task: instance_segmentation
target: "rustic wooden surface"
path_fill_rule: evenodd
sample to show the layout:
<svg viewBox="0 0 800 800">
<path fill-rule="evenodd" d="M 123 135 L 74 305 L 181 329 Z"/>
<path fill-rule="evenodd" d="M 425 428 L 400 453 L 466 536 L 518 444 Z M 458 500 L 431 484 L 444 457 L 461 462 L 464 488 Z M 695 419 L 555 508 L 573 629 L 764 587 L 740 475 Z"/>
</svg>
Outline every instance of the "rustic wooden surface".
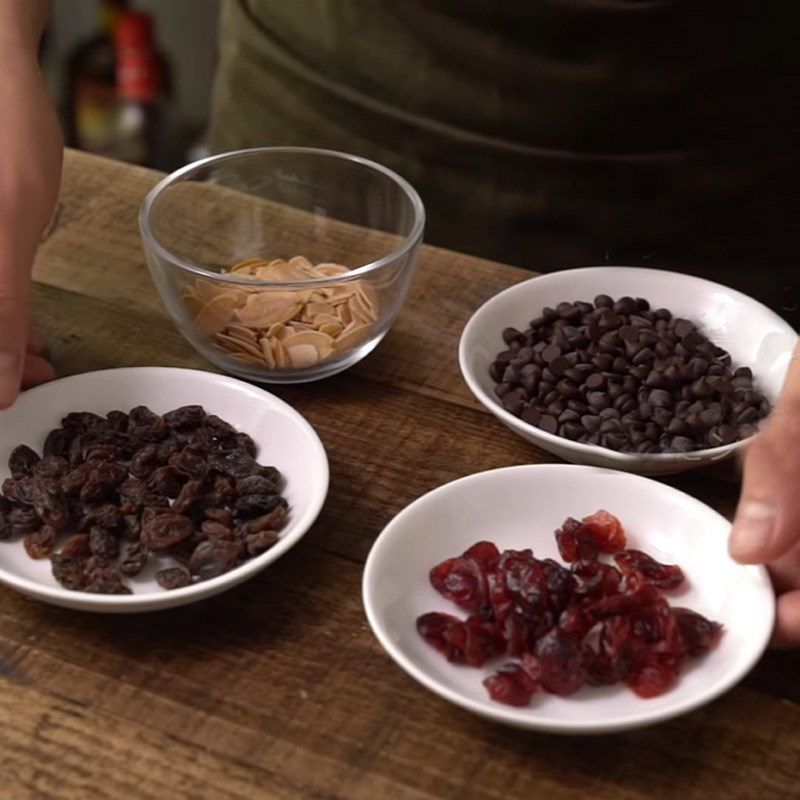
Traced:
<svg viewBox="0 0 800 800">
<path fill-rule="evenodd" d="M 589 798 L 603 800 L 800 797 L 800 657 L 797 652 L 769 653 L 741 685 L 702 710 L 650 729 L 587 739 L 538 735 L 491 724 L 453 706 L 418 686 L 386 657 L 367 626 L 360 601 L 361 565 L 383 525 L 408 502 L 441 483 L 472 472 L 504 465 L 554 460 L 503 428 L 473 400 L 458 374 L 455 352 L 460 329 L 472 311 L 494 292 L 529 275 L 522 270 L 427 247 L 401 318 L 378 350 L 350 372 L 314 385 L 276 390 L 315 425 L 330 455 L 332 474 L 330 498 L 313 530 L 286 556 L 249 583 L 211 600 L 182 609 L 124 618 L 58 610 L 0 588 L 0 795 L 4 798 L 112 798 L 230 800 L 258 797 L 336 799 Z M 157 174 L 69 152 L 59 210 L 42 246 L 35 270 L 34 311 L 62 375 L 104 367 L 157 364 L 212 369 L 190 349 L 163 313 L 145 268 L 135 220 L 139 204 Z M 669 480 L 729 515 L 737 490 L 730 469 Z"/>
</svg>

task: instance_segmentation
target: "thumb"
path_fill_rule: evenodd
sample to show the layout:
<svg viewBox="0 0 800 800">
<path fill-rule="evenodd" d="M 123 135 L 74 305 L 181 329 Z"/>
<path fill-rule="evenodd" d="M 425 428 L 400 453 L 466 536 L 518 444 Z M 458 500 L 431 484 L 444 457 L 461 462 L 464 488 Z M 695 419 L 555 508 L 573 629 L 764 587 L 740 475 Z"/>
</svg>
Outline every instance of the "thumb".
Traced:
<svg viewBox="0 0 800 800">
<path fill-rule="evenodd" d="M 11 405 L 17 397 L 21 382 L 28 331 L 27 314 L 29 295 L 29 276 L 14 265 L 0 262 L 0 408 L 5 408 Z"/>
<path fill-rule="evenodd" d="M 734 559 L 743 563 L 767 563 L 781 556 L 797 541 L 797 531 L 792 521 L 800 518 L 792 512 L 795 505 L 800 513 L 800 504 L 797 500 L 796 471 L 800 466 L 797 437 L 791 430 L 782 430 L 783 426 L 774 418 L 766 430 L 757 435 L 749 447 L 745 457 L 742 489 L 729 540 L 729 552 Z"/>
</svg>

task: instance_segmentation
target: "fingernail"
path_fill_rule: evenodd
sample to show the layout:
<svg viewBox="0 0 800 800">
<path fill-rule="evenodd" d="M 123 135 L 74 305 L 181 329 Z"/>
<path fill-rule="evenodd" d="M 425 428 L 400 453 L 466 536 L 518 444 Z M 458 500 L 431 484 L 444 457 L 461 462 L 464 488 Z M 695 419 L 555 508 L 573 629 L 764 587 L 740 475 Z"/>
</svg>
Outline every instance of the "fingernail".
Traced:
<svg viewBox="0 0 800 800">
<path fill-rule="evenodd" d="M 741 562 L 758 561 L 770 542 L 775 522 L 775 510 L 771 504 L 755 501 L 747 501 L 740 504 L 734 520 L 729 540 L 729 552 L 734 559 Z"/>
</svg>

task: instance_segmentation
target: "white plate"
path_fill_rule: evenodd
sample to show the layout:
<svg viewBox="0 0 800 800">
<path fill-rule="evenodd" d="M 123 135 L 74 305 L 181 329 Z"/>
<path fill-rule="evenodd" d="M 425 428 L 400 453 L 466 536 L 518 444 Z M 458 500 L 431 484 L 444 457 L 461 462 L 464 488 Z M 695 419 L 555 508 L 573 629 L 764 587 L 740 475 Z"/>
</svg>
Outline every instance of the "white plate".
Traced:
<svg viewBox="0 0 800 800">
<path fill-rule="evenodd" d="M 363 597 L 367 616 L 375 634 L 393 659 L 417 681 L 451 702 L 490 719 L 528 729 L 571 734 L 606 733 L 655 723 L 694 709 L 728 690 L 748 672 L 765 649 L 773 626 L 774 598 L 765 568 L 738 565 L 729 558 L 726 547 L 729 524 L 713 510 L 682 492 L 646 478 L 597 468 L 567 465 L 527 465 L 487 471 L 451 482 L 419 498 L 396 516 L 378 537 L 367 559 L 363 582 Z M 718 647 L 701 658 L 691 660 L 672 690 L 654 699 L 640 699 L 625 687 L 584 688 L 568 698 L 537 692 L 528 708 L 514 708 L 491 701 L 480 681 L 508 659 L 501 658 L 482 669 L 453 665 L 420 638 L 414 622 L 422 612 L 441 611 L 467 616 L 429 586 L 429 568 L 480 540 L 494 541 L 501 550 L 531 547 L 537 556 L 559 559 L 553 533 L 568 515 L 579 518 L 602 508 L 620 517 L 628 535 L 628 546 L 642 549 L 661 561 L 680 564 L 689 580 L 687 588 L 671 595 L 673 604 L 686 606 L 724 624 L 725 631 Z"/>
<path fill-rule="evenodd" d="M 66 590 L 52 578 L 50 559 L 34 560 L 27 556 L 21 540 L 0 542 L 0 582 L 28 595 L 56 605 L 85 610 L 118 613 L 147 611 L 183 605 L 218 593 L 248 579 L 281 556 L 300 539 L 316 519 L 327 494 L 329 471 L 324 448 L 310 424 L 286 403 L 263 390 L 236 379 L 202 371 L 157 367 L 109 369 L 65 378 L 24 392 L 11 409 L 0 412 L 0 482 L 8 477 L 7 460 L 14 447 L 23 442 L 40 453 L 47 433 L 70 411 L 91 411 L 102 415 L 114 409 L 126 411 L 143 403 L 159 414 L 187 404 L 202 404 L 208 413 L 215 414 L 251 436 L 259 447 L 258 462 L 276 466 L 286 480 L 284 495 L 289 503 L 289 519 L 276 544 L 269 550 L 218 577 L 186 587 L 168 591 L 157 585 L 151 568 L 141 576 L 126 580 L 134 592 L 130 595 L 105 595 Z"/>
<path fill-rule="evenodd" d="M 667 474 L 705 466 L 728 457 L 741 447 L 740 443 L 688 453 L 630 454 L 572 441 L 546 432 L 524 422 L 501 407 L 497 400 L 488 370 L 496 354 L 505 348 L 501 337 L 502 329 L 511 326 L 523 331 L 545 306 L 555 307 L 561 301 L 592 300 L 601 292 L 616 298 L 627 295 L 646 298 L 654 307 L 667 307 L 677 316 L 691 319 L 716 344 L 729 351 L 736 366 L 751 366 L 757 386 L 773 404 L 780 391 L 797 337 L 791 327 L 771 310 L 744 294 L 713 282 L 675 272 L 629 267 L 606 266 L 559 271 L 526 280 L 497 294 L 475 312 L 464 328 L 459 347 L 459 362 L 464 379 L 477 399 L 504 424 L 532 443 L 571 462 L 608 467 L 645 474 Z"/>
</svg>

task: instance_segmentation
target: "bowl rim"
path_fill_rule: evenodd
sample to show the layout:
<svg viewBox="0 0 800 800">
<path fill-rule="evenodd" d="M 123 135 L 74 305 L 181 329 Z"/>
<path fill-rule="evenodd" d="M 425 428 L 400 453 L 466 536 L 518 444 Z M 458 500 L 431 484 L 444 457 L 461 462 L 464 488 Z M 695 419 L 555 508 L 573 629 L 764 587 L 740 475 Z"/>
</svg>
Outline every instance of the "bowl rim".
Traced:
<svg viewBox="0 0 800 800">
<path fill-rule="evenodd" d="M 683 453 L 624 453 L 600 446 L 577 442 L 542 430 L 512 415 L 490 397 L 480 386 L 468 363 L 467 344 L 479 324 L 480 318 L 488 312 L 491 305 L 536 281 L 555 281 L 566 275 L 579 277 L 586 274 L 611 269 L 634 272 L 638 275 L 648 275 L 670 276 L 706 289 L 720 289 L 751 306 L 759 306 L 786 334 L 796 338 L 798 334 L 790 325 L 771 309 L 753 298 L 737 290 L 707 279 L 674 271 L 622 265 L 608 265 L 566 269 L 540 274 L 511 285 L 492 296 L 473 312 L 463 329 L 459 342 L 458 355 L 460 371 L 471 392 L 483 406 L 510 427 L 558 446 L 602 457 L 610 462 L 654 464 L 670 464 L 721 461 L 743 447 L 749 439 L 742 439 L 730 444 Z"/>
<path fill-rule="evenodd" d="M 117 595 L 70 590 L 60 586 L 49 586 L 0 566 L 0 583 L 26 595 L 48 603 L 77 610 L 106 613 L 133 613 L 154 611 L 189 604 L 223 592 L 252 578 L 282 556 L 302 539 L 316 521 L 328 496 L 330 480 L 330 470 L 326 450 L 317 432 L 308 420 L 284 400 L 258 386 L 234 377 L 204 370 L 176 367 L 154 366 L 138 366 L 101 369 L 67 376 L 30 388 L 20 395 L 20 400 L 29 395 L 42 393 L 64 385 L 103 375 L 110 379 L 121 373 L 139 373 L 146 372 L 164 375 L 178 381 L 188 377 L 213 381 L 239 391 L 245 390 L 252 397 L 262 393 L 270 407 L 282 412 L 307 436 L 311 453 L 320 471 L 320 482 L 307 507 L 299 510 L 298 518 L 288 525 L 289 535 L 282 535 L 275 545 L 260 555 L 250 558 L 229 571 L 213 578 L 176 589 Z"/>
<path fill-rule="evenodd" d="M 340 151 L 320 148 L 288 146 L 246 148 L 217 154 L 192 162 L 165 176 L 147 194 L 140 207 L 138 218 L 140 233 L 146 245 L 161 258 L 192 274 L 218 281 L 246 286 L 303 287 L 345 282 L 357 279 L 375 271 L 407 255 L 421 240 L 425 225 L 426 217 L 424 205 L 416 189 L 404 178 L 392 170 L 370 159 Z M 150 225 L 150 214 L 155 203 L 167 189 L 209 166 L 237 159 L 272 153 L 289 153 L 320 156 L 348 161 L 371 169 L 382 174 L 399 187 L 411 203 L 414 219 L 410 232 L 404 238 L 400 246 L 380 258 L 352 269 L 345 275 L 288 281 L 260 279 L 217 273 L 176 255 L 159 242 Z"/>
<path fill-rule="evenodd" d="M 379 553 L 414 510 L 436 496 L 445 495 L 457 485 L 474 484 L 476 488 L 490 476 L 529 472 L 533 481 L 537 474 L 546 471 L 560 472 L 569 475 L 579 471 L 596 475 L 610 475 L 623 481 L 657 486 L 659 491 L 672 495 L 679 495 L 729 525 L 728 521 L 717 511 L 688 493 L 650 477 L 604 467 L 564 463 L 520 464 L 489 469 L 456 478 L 416 497 L 387 522 L 375 539 L 367 556 L 362 576 L 361 599 L 366 617 L 375 638 L 398 667 L 424 687 L 440 697 L 481 717 L 512 726 L 549 733 L 572 735 L 594 735 L 611 733 L 653 725 L 689 713 L 719 697 L 741 681 L 762 656 L 767 647 L 774 626 L 776 602 L 767 570 L 763 565 L 740 565 L 758 573 L 762 584 L 769 596 L 769 617 L 747 660 L 738 670 L 733 670 L 716 683 L 673 706 L 648 712 L 645 707 L 638 717 L 622 716 L 587 722 L 579 719 L 543 720 L 521 716 L 518 709 L 497 704 L 497 708 L 488 708 L 432 675 L 408 656 L 382 620 L 377 606 L 375 584 L 386 577 L 376 573 Z"/>
</svg>

